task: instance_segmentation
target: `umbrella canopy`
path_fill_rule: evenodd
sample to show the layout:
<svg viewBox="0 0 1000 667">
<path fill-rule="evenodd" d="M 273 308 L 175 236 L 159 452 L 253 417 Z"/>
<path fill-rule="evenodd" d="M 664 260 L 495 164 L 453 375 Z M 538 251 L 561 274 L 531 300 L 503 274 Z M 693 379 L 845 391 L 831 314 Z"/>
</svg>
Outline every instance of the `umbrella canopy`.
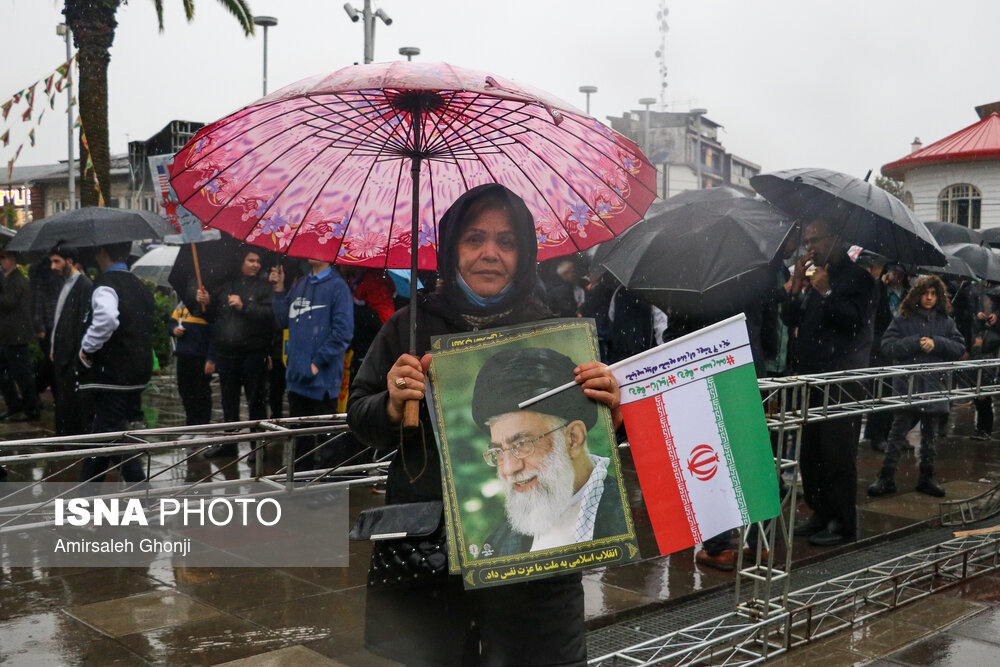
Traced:
<svg viewBox="0 0 1000 667">
<path fill-rule="evenodd" d="M 747 195 L 734 188 L 726 186 L 694 190 L 686 190 L 667 199 L 657 202 L 650 207 L 644 219 L 654 218 L 671 210 L 693 204 L 700 204 L 719 201 L 730 201 L 736 199 L 747 199 Z M 609 254 L 616 246 L 616 239 L 601 244 L 589 251 L 591 270 L 603 271 L 602 265 Z M 630 231 L 639 228 L 641 225 L 636 225 L 623 232 L 622 238 Z"/>
<path fill-rule="evenodd" d="M 8 250 L 20 252 L 46 252 L 58 244 L 74 247 L 91 247 L 143 239 L 158 239 L 175 231 L 163 217 L 149 211 L 96 207 L 85 207 L 64 212 L 29 223 L 22 227 L 8 245 Z"/>
<path fill-rule="evenodd" d="M 179 246 L 162 246 L 153 249 L 143 255 L 132 264 L 131 272 L 143 279 L 154 283 L 158 286 L 165 287 L 170 287 L 168 278 L 178 254 Z"/>
<path fill-rule="evenodd" d="M 994 227 L 986 229 L 980 231 L 981 234 L 985 243 L 996 246 L 996 245 L 1000 245 L 1000 227 Z"/>
<path fill-rule="evenodd" d="M 945 222 L 928 222 L 924 224 L 930 231 L 939 244 L 966 243 L 981 244 L 984 240 L 983 235 L 978 231 L 957 224 Z"/>
<path fill-rule="evenodd" d="M 282 259 L 275 253 L 265 251 L 259 247 L 246 244 L 226 234 L 222 234 L 217 238 L 193 244 L 187 243 L 176 247 L 177 251 L 176 258 L 168 276 L 168 282 L 178 295 L 181 300 L 190 305 L 196 302 L 197 283 L 192 246 L 196 244 L 202 282 L 206 290 L 211 293 L 238 274 L 243 260 L 247 252 L 252 250 L 260 255 L 262 266 L 260 276 L 264 277 L 270 269 Z M 299 272 L 287 266 L 288 285 Z"/>
<path fill-rule="evenodd" d="M 937 275 L 954 277 L 962 279 L 979 279 L 979 277 L 966 261 L 956 255 L 949 254 L 946 249 L 945 254 L 947 262 L 945 266 L 930 266 L 924 265 L 917 267 L 921 272 L 930 273 Z"/>
<path fill-rule="evenodd" d="M 750 181 L 755 190 L 771 203 L 805 223 L 817 218 L 823 218 L 840 221 L 843 240 L 850 244 L 856 244 L 885 256 L 891 260 L 905 264 L 943 265 L 945 261 L 941 248 L 924 224 L 896 197 L 864 180 L 828 169 L 805 168 L 780 171 L 751 177 Z"/>
<path fill-rule="evenodd" d="M 745 197 L 690 203 L 680 206 L 656 207 L 646 219 L 617 241 L 602 264 L 616 279 L 643 299 L 663 309 L 670 307 L 682 313 L 708 319 L 731 315 L 744 309 L 760 298 L 774 283 L 776 267 L 773 263 L 794 226 L 791 218 L 765 202 Z"/>
<path fill-rule="evenodd" d="M 989 248 L 974 244 L 960 243 L 958 244 L 948 244 L 943 247 L 945 252 L 964 260 L 975 274 L 981 279 L 1000 283 L 1000 256 Z"/>
<path fill-rule="evenodd" d="M 502 183 L 524 199 L 535 217 L 540 261 L 570 253 L 612 238 L 640 219 L 656 195 L 656 171 L 635 144 L 569 104 L 540 90 L 489 74 L 441 63 L 396 62 L 354 66 L 294 83 L 201 130 L 175 158 L 170 177 L 182 205 L 206 223 L 250 243 L 295 256 L 377 268 L 436 269 L 437 221 L 445 209 L 472 186 L 492 182 Z M 411 247 L 417 251 L 416 267 L 411 267 Z"/>
<path fill-rule="evenodd" d="M 7 243 L 16 235 L 16 231 L 12 229 L 5 226 L 0 226 L 0 249 L 6 248 Z"/>
</svg>

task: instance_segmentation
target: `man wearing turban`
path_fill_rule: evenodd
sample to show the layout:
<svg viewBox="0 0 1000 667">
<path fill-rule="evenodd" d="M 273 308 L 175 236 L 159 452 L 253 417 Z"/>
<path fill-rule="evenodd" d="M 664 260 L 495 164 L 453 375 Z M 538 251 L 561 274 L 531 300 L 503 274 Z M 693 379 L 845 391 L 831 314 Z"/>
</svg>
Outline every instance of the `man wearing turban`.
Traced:
<svg viewBox="0 0 1000 667">
<path fill-rule="evenodd" d="M 483 452 L 487 464 L 494 466 L 505 491 L 506 522 L 492 533 L 483 546 L 483 556 L 502 556 L 542 550 L 628 533 L 619 487 L 609 458 L 590 454 L 586 436 L 598 419 L 597 403 L 584 395 L 580 387 L 572 387 L 521 410 L 518 403 L 561 385 L 574 376 L 575 363 L 568 357 L 546 347 L 502 351 L 485 361 L 476 379 L 471 409 L 476 424 L 490 435 L 490 447 Z"/>
</svg>

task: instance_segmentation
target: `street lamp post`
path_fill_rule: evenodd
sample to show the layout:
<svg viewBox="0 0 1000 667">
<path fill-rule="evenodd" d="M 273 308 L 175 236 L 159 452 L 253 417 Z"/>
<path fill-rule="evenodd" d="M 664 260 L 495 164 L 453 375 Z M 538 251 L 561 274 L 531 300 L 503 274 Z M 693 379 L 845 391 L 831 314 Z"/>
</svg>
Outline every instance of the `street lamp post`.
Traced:
<svg viewBox="0 0 1000 667">
<path fill-rule="evenodd" d="M 269 27 L 275 27 L 278 23 L 277 18 L 269 16 L 253 16 L 253 24 L 263 27 L 263 95 L 266 96 L 268 91 L 267 82 L 268 50 L 268 31 Z"/>
<path fill-rule="evenodd" d="M 353 23 L 363 18 L 364 38 L 364 64 L 370 64 L 373 60 L 374 43 L 375 29 L 375 17 L 379 18 L 387 26 L 391 25 L 393 21 L 381 8 L 373 12 L 371 8 L 371 0 L 364 0 L 364 6 L 362 11 L 358 12 L 349 2 L 344 4 L 343 8 Z"/>
<path fill-rule="evenodd" d="M 589 116 L 590 114 L 590 95 L 599 91 L 596 86 L 588 85 L 584 85 L 579 87 L 579 92 L 585 94 L 586 98 L 586 111 Z"/>
<path fill-rule="evenodd" d="M 645 107 L 644 120 L 644 124 L 643 147 L 644 151 L 649 152 L 650 113 L 650 106 L 657 102 L 656 98 L 644 97 L 639 100 L 639 103 Z"/>
<path fill-rule="evenodd" d="M 405 46 L 399 48 L 398 52 L 401 56 L 405 56 L 407 59 L 407 61 L 412 61 L 412 57 L 420 55 L 421 51 L 420 48 L 412 46 Z"/>
<path fill-rule="evenodd" d="M 72 34 L 67 24 L 57 24 L 56 35 L 64 36 L 65 40 L 67 69 L 67 83 L 66 87 L 67 99 L 67 121 L 68 137 L 67 141 L 68 159 L 68 177 L 67 181 L 68 193 L 68 210 L 73 210 L 75 206 L 75 192 L 74 153 L 74 122 L 72 106 L 73 95 L 72 74 L 72 66 L 69 62 L 72 56 L 71 47 L 71 40 Z"/>
<path fill-rule="evenodd" d="M 695 131 L 696 133 L 696 147 L 695 151 L 696 167 L 697 189 L 703 189 L 702 176 L 702 158 L 701 154 L 702 116 L 707 113 L 707 109 L 702 108 L 691 109 L 689 113 L 695 117 L 696 121 Z"/>
</svg>

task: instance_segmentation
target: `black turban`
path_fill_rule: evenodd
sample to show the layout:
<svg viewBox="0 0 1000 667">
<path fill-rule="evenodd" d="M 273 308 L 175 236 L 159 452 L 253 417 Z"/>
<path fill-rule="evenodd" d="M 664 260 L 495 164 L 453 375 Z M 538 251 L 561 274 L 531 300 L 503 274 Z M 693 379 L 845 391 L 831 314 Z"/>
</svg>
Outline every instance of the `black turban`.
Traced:
<svg viewBox="0 0 1000 667">
<path fill-rule="evenodd" d="M 486 422 L 493 417 L 520 410 L 519 403 L 573 380 L 576 364 L 568 357 L 553 350 L 545 348 L 527 348 L 503 351 L 490 358 L 484 363 L 477 376 L 472 401 L 472 413 L 475 423 L 481 428 L 486 429 Z M 568 421 L 582 420 L 589 431 L 597 421 L 598 410 L 596 401 L 585 396 L 581 387 L 574 386 L 534 404 L 525 409 L 562 418 Z"/>
</svg>

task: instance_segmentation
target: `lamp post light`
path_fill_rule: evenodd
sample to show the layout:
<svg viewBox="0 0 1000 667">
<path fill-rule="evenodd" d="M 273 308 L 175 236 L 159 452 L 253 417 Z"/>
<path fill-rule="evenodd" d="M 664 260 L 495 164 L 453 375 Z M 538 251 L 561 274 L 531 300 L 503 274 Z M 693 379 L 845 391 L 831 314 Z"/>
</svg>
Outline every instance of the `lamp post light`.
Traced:
<svg viewBox="0 0 1000 667">
<path fill-rule="evenodd" d="M 412 57 L 420 55 L 421 51 L 419 47 L 409 46 L 399 47 L 398 53 L 402 56 L 407 57 L 407 61 L 412 61 Z"/>
<path fill-rule="evenodd" d="M 363 19 L 364 36 L 364 64 L 370 64 L 373 60 L 374 43 L 375 29 L 375 17 L 379 18 L 387 26 L 392 25 L 393 19 L 388 16 L 384 10 L 378 9 L 373 12 L 371 8 L 371 0 L 364 0 L 364 5 L 363 9 L 360 13 L 348 2 L 342 6 L 352 22 L 356 22 L 360 19 Z"/>
<path fill-rule="evenodd" d="M 707 109 L 703 108 L 693 108 L 689 112 L 696 120 L 695 130 L 696 134 L 696 147 L 695 151 L 696 167 L 697 189 L 703 189 L 702 178 L 702 158 L 701 154 L 702 116 L 707 113 Z"/>
<path fill-rule="evenodd" d="M 253 16 L 253 24 L 263 27 L 263 95 L 267 96 L 267 76 L 268 54 L 268 28 L 276 26 L 278 22 L 277 18 L 269 16 Z"/>
<path fill-rule="evenodd" d="M 658 99 L 650 97 L 643 97 L 645 98 L 640 98 L 638 102 L 645 107 L 644 120 L 644 124 L 643 147 L 644 151 L 649 151 L 650 114 L 650 106 L 656 103 Z"/>
<path fill-rule="evenodd" d="M 67 121 L 68 137 L 67 141 L 68 159 L 68 177 L 67 181 L 68 193 L 68 210 L 75 210 L 75 192 L 74 153 L 74 122 L 72 106 L 73 95 L 72 74 L 72 63 L 68 64 L 66 89 L 67 97 Z M 72 56 L 71 47 L 71 40 L 72 34 L 67 24 L 59 23 L 56 28 L 56 34 L 65 38 L 66 62 L 69 63 Z"/>
<path fill-rule="evenodd" d="M 584 85 L 579 87 L 579 92 L 585 94 L 586 98 L 586 111 L 589 116 L 590 114 L 590 95 L 599 91 L 596 86 L 588 85 Z"/>
</svg>

